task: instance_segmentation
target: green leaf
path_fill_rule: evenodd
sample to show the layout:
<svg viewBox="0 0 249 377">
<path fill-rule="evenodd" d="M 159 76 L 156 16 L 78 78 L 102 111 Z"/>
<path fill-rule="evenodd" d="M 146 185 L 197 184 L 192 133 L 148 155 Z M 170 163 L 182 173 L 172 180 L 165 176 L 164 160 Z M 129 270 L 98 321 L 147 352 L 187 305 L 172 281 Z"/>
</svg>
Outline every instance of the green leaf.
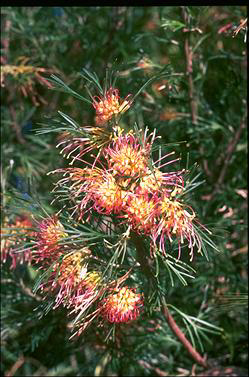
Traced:
<svg viewBox="0 0 249 377">
<path fill-rule="evenodd" d="M 59 78 L 53 74 L 49 77 L 51 77 L 51 79 L 46 79 L 49 81 L 53 84 L 54 84 L 56 89 L 60 91 L 71 95 L 89 104 L 92 104 L 92 102 L 79 94 L 72 89 Z"/>
</svg>

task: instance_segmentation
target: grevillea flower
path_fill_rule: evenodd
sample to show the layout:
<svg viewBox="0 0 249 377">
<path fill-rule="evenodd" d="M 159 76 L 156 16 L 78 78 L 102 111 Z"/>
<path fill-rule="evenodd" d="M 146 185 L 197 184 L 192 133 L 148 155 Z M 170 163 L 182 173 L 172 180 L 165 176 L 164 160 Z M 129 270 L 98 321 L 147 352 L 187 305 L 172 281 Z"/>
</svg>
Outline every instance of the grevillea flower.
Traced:
<svg viewBox="0 0 249 377">
<path fill-rule="evenodd" d="M 154 163 L 150 164 L 149 160 L 152 144 L 155 138 L 154 133 L 147 137 L 147 129 L 141 137 L 141 141 L 131 133 L 126 135 L 120 135 L 107 147 L 103 150 L 103 158 L 101 162 L 101 168 L 96 167 L 88 168 L 72 168 L 58 169 L 52 173 L 63 173 L 68 176 L 63 178 L 56 184 L 59 188 L 68 182 L 70 195 L 77 203 L 75 207 L 75 212 L 78 212 L 80 220 L 88 211 L 94 210 L 102 214 L 109 214 L 114 213 L 121 216 L 119 217 L 128 216 L 136 229 L 144 229 L 148 230 L 151 219 L 149 212 L 155 205 L 154 201 L 150 200 L 151 196 L 160 198 L 162 191 L 172 192 L 177 187 L 183 188 L 182 171 L 165 173 L 158 169 Z M 145 207 L 148 206 L 147 212 L 150 219 L 145 222 Z M 164 165 L 170 164 L 178 159 L 164 163 Z M 139 203 L 141 203 L 142 209 L 138 209 Z M 137 216 L 140 211 L 141 217 Z M 171 153 L 162 158 L 168 157 Z M 145 227 L 142 226 L 146 223 Z"/>
<path fill-rule="evenodd" d="M 6 223 L 6 229 L 1 231 L 2 238 L 1 241 L 1 262 L 5 263 L 8 255 L 12 258 L 11 269 L 15 269 L 18 263 L 22 264 L 25 262 L 30 263 L 32 260 L 32 255 L 31 250 L 27 249 L 18 251 L 18 247 L 22 243 L 27 241 L 29 237 L 33 237 L 36 232 L 30 231 L 34 226 L 31 220 L 24 216 L 20 216 L 15 219 L 14 223 L 10 224 Z M 8 238 L 4 238 L 4 234 L 8 234 Z"/>
<path fill-rule="evenodd" d="M 118 213 L 121 211 L 127 200 L 127 192 L 120 187 L 111 173 L 104 169 L 94 168 L 86 168 L 82 169 L 78 168 L 71 168 L 58 170 L 56 172 L 62 171 L 70 176 L 60 180 L 57 184 L 58 186 L 67 182 L 72 182 L 70 189 L 70 195 L 79 201 L 76 208 L 79 214 L 79 218 L 88 211 L 93 209 L 100 213 L 107 214 L 114 213 Z"/>
<path fill-rule="evenodd" d="M 148 193 L 153 194 L 151 193 L 159 192 L 165 179 L 165 176 L 162 171 L 161 172 L 158 168 L 154 168 L 152 172 L 149 168 L 147 168 L 146 173 L 141 178 L 139 182 L 139 186 L 137 188 L 136 192 L 143 193 Z"/>
<path fill-rule="evenodd" d="M 92 198 L 94 203 L 93 208 L 99 213 L 103 213 L 107 214 L 114 213 L 119 213 L 122 209 L 126 201 L 127 197 L 127 193 L 120 188 L 117 184 L 112 174 L 107 172 L 102 175 L 102 179 L 97 186 L 95 191 L 96 192 L 92 191 Z"/>
<path fill-rule="evenodd" d="M 140 314 L 141 309 L 143 302 L 141 295 L 135 292 L 135 289 L 131 289 L 126 286 L 122 288 L 115 288 L 111 294 L 110 294 L 100 302 L 100 307 L 103 307 L 101 312 L 103 317 L 108 321 L 112 323 L 119 323 L 131 321 L 136 319 Z"/>
<path fill-rule="evenodd" d="M 89 206 L 95 210 L 99 213 L 109 214 L 112 212 L 116 213 L 121 210 L 126 193 L 122 192 L 121 188 L 117 185 L 113 175 L 108 172 L 108 171 L 96 168 L 92 169 L 88 168 L 84 170 L 84 183 L 80 187 L 80 192 L 78 190 L 77 194 L 83 191 L 85 194 L 83 198 L 80 203 L 79 207 L 80 213 L 85 212 Z"/>
<path fill-rule="evenodd" d="M 97 297 L 97 293 L 96 289 L 98 284 L 101 279 L 101 275 L 99 272 L 95 271 L 88 272 L 88 263 L 91 252 L 87 247 L 83 247 L 81 250 L 72 252 L 60 257 L 57 262 L 52 265 L 52 270 L 48 279 L 40 284 L 39 289 L 43 292 L 45 292 L 50 295 L 55 294 L 55 303 L 53 307 L 54 309 L 61 305 L 70 309 L 74 312 L 81 310 L 86 306 L 89 307 Z"/>
<path fill-rule="evenodd" d="M 159 237 L 159 249 L 165 254 L 165 237 L 171 241 L 172 243 L 174 235 L 178 240 L 178 249 L 179 251 L 178 258 L 180 258 L 181 246 L 186 238 L 188 245 L 190 249 L 190 259 L 192 262 L 193 256 L 193 250 L 194 246 L 197 246 L 199 252 L 201 249 L 201 241 L 200 237 L 196 232 L 193 223 L 196 215 L 191 207 L 187 206 L 176 200 L 174 200 L 165 196 L 162 200 L 160 206 L 160 219 L 157 226 L 152 238 L 155 245 L 156 241 Z M 189 209 L 191 213 L 188 211 Z"/>
<path fill-rule="evenodd" d="M 163 172 L 157 168 L 153 166 L 152 170 L 148 168 L 143 176 L 139 179 L 134 192 L 140 195 L 156 195 L 161 198 L 162 192 L 166 192 L 171 195 L 172 192 L 176 192 L 180 193 L 183 189 L 184 183 L 183 179 L 181 175 L 182 171 L 178 172 Z"/>
<path fill-rule="evenodd" d="M 91 251 L 86 247 L 82 248 L 84 249 L 67 254 L 63 257 L 62 262 L 57 262 L 53 267 L 53 272 L 50 276 L 51 290 L 59 290 L 56 296 L 54 309 L 61 304 L 65 305 L 70 306 L 72 301 L 81 293 L 83 292 L 83 287 L 82 282 L 86 278 L 88 261 Z"/>
<path fill-rule="evenodd" d="M 195 214 L 191 207 L 182 204 L 177 198 L 177 194 L 182 194 L 184 187 L 183 170 L 177 171 L 163 172 L 162 168 L 180 159 L 164 160 L 175 152 L 168 153 L 154 162 L 151 157 L 152 147 L 155 137 L 155 132 L 147 136 L 148 129 L 136 136 L 132 133 L 119 135 L 104 148 L 102 156 L 98 163 L 102 167 L 58 169 L 54 172 L 61 172 L 68 175 L 58 182 L 59 187 L 67 182 L 71 184 L 69 188 L 70 195 L 76 203 L 75 210 L 78 214 L 78 219 L 86 218 L 85 214 L 94 210 L 101 214 L 117 214 L 123 222 L 127 221 L 132 230 L 140 234 L 145 234 L 151 238 L 151 249 L 159 248 L 165 254 L 166 241 L 178 240 L 180 257 L 181 246 L 186 240 L 190 249 L 190 257 L 193 258 L 193 249 L 196 245 L 199 252 L 201 248 L 201 239 L 193 221 L 195 221 Z"/>
<path fill-rule="evenodd" d="M 38 224 L 40 230 L 36 234 L 37 242 L 36 240 L 37 249 L 35 253 L 34 252 L 34 257 L 37 262 L 41 261 L 50 263 L 56 260 L 62 253 L 60 249 L 59 242 L 63 238 L 68 236 L 63 226 L 58 219 L 59 218 L 55 215 L 42 220 L 42 222 Z"/>
<path fill-rule="evenodd" d="M 97 299 L 99 295 L 99 291 L 98 287 L 102 277 L 101 273 L 98 271 L 88 271 L 81 280 L 76 289 L 74 295 L 70 298 L 68 307 L 73 308 L 72 312 L 76 312 L 80 310 L 83 312 Z M 104 285 L 102 283 L 101 289 L 104 289 Z"/>
<path fill-rule="evenodd" d="M 21 80 L 15 89 L 20 91 L 22 96 L 27 97 L 31 97 L 32 102 L 35 106 L 39 106 L 40 103 L 47 105 L 46 101 L 39 93 L 36 88 L 36 82 L 38 81 L 40 84 L 45 85 L 50 88 L 52 88 L 52 85 L 45 77 L 41 76 L 45 73 L 48 74 L 50 70 L 43 68 L 41 68 L 26 64 L 30 58 L 23 57 L 18 61 L 22 60 L 18 66 L 12 65 L 1 65 L 1 86 L 5 86 L 4 82 L 5 76 L 9 74 L 15 77 L 22 76 Z"/>
<path fill-rule="evenodd" d="M 146 130 L 140 141 L 133 134 L 123 135 L 120 136 L 107 147 L 104 152 L 104 155 L 108 165 L 108 170 L 112 173 L 121 188 L 136 193 L 144 194 L 151 193 L 160 192 L 162 189 L 171 192 L 175 186 L 183 187 L 183 180 L 181 176 L 183 170 L 179 172 L 170 172 L 164 173 L 156 167 L 156 163 L 175 153 L 173 152 L 164 156 L 155 163 L 150 160 L 150 155 L 153 143 L 155 139 L 155 134 L 152 134 L 147 137 L 147 130 Z M 163 164 L 162 167 L 166 165 L 171 164 L 180 159 L 171 160 Z"/>
<path fill-rule="evenodd" d="M 109 169 L 112 171 L 113 175 L 118 175 L 124 178 L 131 178 L 138 177 L 142 176 L 146 172 L 148 164 L 148 160 L 150 151 L 150 144 L 146 143 L 145 147 L 142 147 L 137 138 L 132 134 L 122 135 L 113 142 L 105 151 L 105 157 L 108 162 Z"/>
<path fill-rule="evenodd" d="M 120 101 L 119 90 L 111 87 L 105 94 L 105 95 L 100 97 L 96 95 L 93 99 L 93 105 L 96 111 L 96 123 L 97 125 L 102 124 L 106 122 L 111 119 L 114 115 L 125 112 L 131 105 L 131 100 L 129 99 L 131 95 L 128 95 L 125 99 Z"/>
<path fill-rule="evenodd" d="M 125 214 L 123 217 L 127 219 L 133 230 L 139 233 L 151 234 L 156 224 L 156 219 L 158 212 L 158 204 L 159 198 L 155 196 L 155 197 L 150 198 L 146 195 L 142 194 L 143 195 L 134 195 L 130 196 L 125 209 Z"/>
</svg>

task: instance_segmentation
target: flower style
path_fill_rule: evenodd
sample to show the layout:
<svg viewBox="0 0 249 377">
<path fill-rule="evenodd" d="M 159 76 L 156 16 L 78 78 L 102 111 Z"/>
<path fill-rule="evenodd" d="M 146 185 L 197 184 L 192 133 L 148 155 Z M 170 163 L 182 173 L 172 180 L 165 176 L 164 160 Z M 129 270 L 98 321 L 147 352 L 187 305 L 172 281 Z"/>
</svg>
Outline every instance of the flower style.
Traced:
<svg viewBox="0 0 249 377">
<path fill-rule="evenodd" d="M 122 135 L 113 142 L 105 151 L 105 157 L 108 162 L 109 169 L 111 170 L 114 175 L 118 175 L 124 177 L 131 178 L 138 177 L 143 175 L 147 169 L 149 155 L 151 147 L 150 143 L 146 139 L 144 148 L 142 147 L 137 138 L 132 134 Z"/>
<path fill-rule="evenodd" d="M 79 219 L 81 219 L 84 214 L 93 209 L 102 214 L 119 213 L 125 204 L 128 197 L 126 192 L 117 184 L 115 179 L 112 174 L 105 169 L 96 168 L 77 168 L 59 169 L 54 172 L 62 172 L 68 174 L 68 177 L 60 179 L 57 184 L 58 186 L 67 182 L 71 182 L 70 191 L 71 196 L 79 200 L 75 210 L 77 210 L 79 214 Z"/>
<path fill-rule="evenodd" d="M 32 255 L 31 250 L 27 249 L 23 250 L 19 252 L 15 252 L 14 247 L 16 250 L 20 242 L 21 237 L 23 242 L 27 240 L 26 236 L 29 229 L 35 227 L 31 220 L 24 216 L 16 218 L 15 222 L 12 224 L 7 224 L 9 230 L 1 230 L 2 236 L 6 233 L 10 234 L 12 238 L 6 238 L 2 237 L 1 242 L 1 262 L 5 263 L 8 255 L 10 256 L 12 260 L 11 269 L 15 269 L 18 263 L 22 264 L 25 262 L 31 263 L 32 259 Z M 31 237 L 36 233 L 32 231 L 27 236 Z"/>
<path fill-rule="evenodd" d="M 68 159 L 72 157 L 71 166 L 76 160 L 80 160 L 83 155 L 90 152 L 95 149 L 98 151 L 97 159 L 101 153 L 111 142 L 117 138 L 123 133 L 123 129 L 117 126 L 111 128 L 109 127 L 98 126 L 94 127 L 90 126 L 84 126 L 81 130 L 85 133 L 85 137 L 75 137 L 71 138 L 69 133 L 64 133 L 56 147 L 62 147 L 60 153 Z"/>
<path fill-rule="evenodd" d="M 111 119 L 114 115 L 125 112 L 131 105 L 131 100 L 128 98 L 132 95 L 128 95 L 124 100 L 120 102 L 119 90 L 111 87 L 105 94 L 105 95 L 100 97 L 96 96 L 93 99 L 93 105 L 96 111 L 96 125 L 100 125 L 106 122 Z"/>
<path fill-rule="evenodd" d="M 188 212 L 185 205 L 176 200 L 173 200 L 171 196 L 169 199 L 166 195 L 162 200 L 160 207 L 161 214 L 160 215 L 160 219 L 157 225 L 156 229 L 153 233 L 152 238 L 155 246 L 156 241 L 159 237 L 159 247 L 162 252 L 165 253 L 165 245 L 164 241 L 165 235 L 171 242 L 173 241 L 172 236 L 175 235 L 178 239 L 178 249 L 179 251 L 178 258 L 180 258 L 181 250 L 181 245 L 184 241 L 184 239 L 188 239 L 188 245 L 190 249 L 190 262 L 193 258 L 193 250 L 194 246 L 198 246 L 198 253 L 201 249 L 201 241 L 200 237 L 196 232 L 193 223 L 196 215 L 191 207 L 188 207 L 192 213 Z"/>
<path fill-rule="evenodd" d="M 92 271 L 85 273 L 84 278 L 82 278 L 75 291 L 74 295 L 70 298 L 68 307 L 73 307 L 73 312 L 76 312 L 80 310 L 83 312 L 97 299 L 99 295 L 99 291 L 98 286 L 102 278 L 101 272 L 96 271 Z M 102 285 L 101 289 L 105 289 L 104 285 Z"/>
<path fill-rule="evenodd" d="M 135 289 L 131 289 L 126 286 L 120 289 L 116 287 L 112 293 L 105 298 L 100 302 L 100 307 L 102 307 L 102 316 L 108 321 L 112 323 L 119 323 L 131 321 L 136 319 L 140 314 L 140 310 L 143 304 L 142 298 L 140 294 L 135 293 Z"/>
<path fill-rule="evenodd" d="M 42 261 L 45 262 L 50 263 L 56 260 L 58 256 L 62 254 L 59 244 L 58 244 L 60 240 L 68 236 L 63 226 L 58 219 L 59 218 L 55 215 L 43 220 L 39 225 L 39 230 L 36 234 L 37 242 L 36 240 L 37 249 L 34 255 L 36 262 Z"/>
<path fill-rule="evenodd" d="M 127 205 L 125 209 L 125 215 L 122 217 L 126 218 L 131 225 L 133 230 L 138 233 L 142 233 L 150 235 L 156 223 L 158 204 L 159 198 L 156 196 L 150 198 L 146 195 L 142 194 L 143 195 L 134 195 L 130 196 Z"/>
<path fill-rule="evenodd" d="M 91 251 L 85 246 L 83 249 L 66 254 L 63 258 L 61 263 L 58 261 L 53 267 L 53 272 L 50 277 L 51 287 L 52 290 L 60 289 L 59 290 L 56 296 L 54 309 L 55 308 L 62 304 L 65 306 L 70 306 L 72 301 L 83 291 L 83 287 L 82 282 L 85 278 L 87 274 L 87 268 L 89 256 L 91 255 Z"/>
</svg>

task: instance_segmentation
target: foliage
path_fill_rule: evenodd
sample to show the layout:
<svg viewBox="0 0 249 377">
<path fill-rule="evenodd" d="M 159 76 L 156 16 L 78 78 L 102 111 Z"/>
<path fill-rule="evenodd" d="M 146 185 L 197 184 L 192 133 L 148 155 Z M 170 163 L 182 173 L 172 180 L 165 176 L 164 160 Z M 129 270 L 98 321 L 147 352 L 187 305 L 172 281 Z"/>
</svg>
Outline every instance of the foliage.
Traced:
<svg viewBox="0 0 249 377">
<path fill-rule="evenodd" d="M 198 352 L 206 354 L 212 365 L 247 366 L 247 174 L 245 163 L 247 151 L 246 132 L 246 22 L 246 6 L 143 7 L 2 7 L 1 12 L 2 156 L 2 253 L 7 242 L 22 252 L 4 257 L 1 269 L 2 347 L 1 369 L 5 375 L 155 375 L 180 374 L 191 375 L 194 362 L 170 328 L 160 308 L 162 297 L 166 298 L 170 310 L 177 323 Z M 137 138 L 141 129 L 162 136 L 153 143 L 151 160 L 174 151 L 180 158 L 171 170 L 183 171 L 186 187 L 184 196 L 179 198 L 195 209 L 200 221 L 212 234 L 200 227 L 196 230 L 203 242 L 203 256 L 196 253 L 192 263 L 184 247 L 179 261 L 176 251 L 164 258 L 160 252 L 155 252 L 152 270 L 156 279 L 151 281 L 139 268 L 135 248 L 126 236 L 124 224 L 113 229 L 112 221 L 117 219 L 111 212 L 108 219 L 93 211 L 90 223 L 80 223 L 68 216 L 68 186 L 59 186 L 59 201 L 50 202 L 56 197 L 51 192 L 59 178 L 47 172 L 68 168 L 72 157 L 66 149 L 60 153 L 69 132 L 75 138 L 86 138 L 93 132 L 91 142 L 106 143 L 110 131 L 96 136 L 91 128 L 96 123 L 96 107 L 92 106 L 95 96 L 103 97 L 111 86 L 119 89 L 121 98 L 128 96 L 129 109 L 114 119 L 125 132 L 133 129 Z M 68 253 L 86 246 L 94 250 L 89 266 L 103 273 L 105 285 L 120 280 L 131 267 L 132 271 L 125 282 L 132 287 L 143 286 L 145 305 L 141 316 L 128 324 L 103 325 L 99 328 L 96 321 L 79 336 L 69 340 L 74 324 L 65 307 L 53 309 L 54 299 L 49 296 L 45 301 L 39 287 L 49 281 L 52 269 L 41 273 L 37 266 L 29 263 L 27 250 L 34 247 L 35 236 L 42 219 L 59 212 L 66 233 L 59 245 Z M 26 233 L 17 224 L 27 217 L 32 224 L 25 225 Z M 91 151 L 83 159 L 92 164 Z M 144 238 L 143 245 L 148 252 L 150 243 Z M 134 244 L 141 242 L 134 237 Z M 81 166 L 77 160 L 73 166 Z"/>
</svg>

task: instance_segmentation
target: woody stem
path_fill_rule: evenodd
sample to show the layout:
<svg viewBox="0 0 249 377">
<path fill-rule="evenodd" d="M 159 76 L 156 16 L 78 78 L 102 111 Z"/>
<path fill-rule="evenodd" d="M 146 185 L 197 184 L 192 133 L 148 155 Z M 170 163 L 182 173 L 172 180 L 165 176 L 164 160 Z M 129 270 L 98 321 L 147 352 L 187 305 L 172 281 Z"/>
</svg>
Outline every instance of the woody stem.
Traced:
<svg viewBox="0 0 249 377">
<path fill-rule="evenodd" d="M 161 309 L 164 316 L 168 324 L 172 331 L 183 345 L 188 352 L 191 356 L 196 362 L 204 367 L 207 367 L 207 362 L 198 352 L 191 344 L 176 323 L 164 301 L 161 298 Z M 131 239 L 136 247 L 137 259 L 141 267 L 141 270 L 150 282 L 155 283 L 156 281 L 155 277 L 152 272 L 150 266 L 150 258 L 148 254 L 144 245 L 142 237 L 132 232 Z"/>
</svg>

